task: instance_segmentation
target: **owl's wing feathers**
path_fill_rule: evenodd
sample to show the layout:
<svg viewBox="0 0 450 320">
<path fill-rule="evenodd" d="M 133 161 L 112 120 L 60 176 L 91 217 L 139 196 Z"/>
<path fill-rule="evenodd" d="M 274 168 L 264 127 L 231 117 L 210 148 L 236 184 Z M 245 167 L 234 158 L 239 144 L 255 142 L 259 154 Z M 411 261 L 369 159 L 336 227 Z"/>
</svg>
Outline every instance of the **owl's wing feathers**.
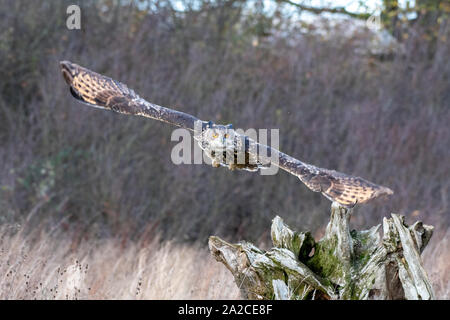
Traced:
<svg viewBox="0 0 450 320">
<path fill-rule="evenodd" d="M 196 121 L 201 121 L 203 125 L 207 123 L 191 115 L 150 103 L 141 98 L 124 84 L 110 78 L 94 72 L 68 61 L 60 62 L 61 70 L 65 80 L 70 87 L 71 94 L 78 100 L 93 107 L 101 108 L 132 115 L 141 115 L 188 129 L 194 130 Z M 320 192 L 331 201 L 335 201 L 343 206 L 351 207 L 358 203 L 363 203 L 382 195 L 389 195 L 393 193 L 389 188 L 377 185 L 361 178 L 347 175 L 336 171 L 319 168 L 302 162 L 268 146 L 256 142 L 245 136 L 245 149 L 249 156 L 253 156 L 260 168 L 268 166 L 272 163 L 284 170 L 298 177 L 311 191 Z"/>
<path fill-rule="evenodd" d="M 378 197 L 385 195 L 393 195 L 393 190 L 376 184 L 359 177 L 348 175 L 337 171 L 320 168 L 310 164 L 305 163 L 266 145 L 261 144 L 250 139 L 250 143 L 254 146 L 248 150 L 258 150 L 256 155 L 261 163 L 271 163 L 278 166 L 282 169 L 297 177 L 310 189 L 315 192 L 320 192 L 331 201 L 335 201 L 346 207 L 352 207 L 357 204 L 361 204 Z"/>
<path fill-rule="evenodd" d="M 172 124 L 179 127 L 194 130 L 194 123 L 200 120 L 188 114 L 153 104 L 139 97 L 133 90 L 128 88 L 125 84 L 82 67 L 68 61 L 62 61 L 60 64 L 62 73 L 65 80 L 70 87 L 70 92 L 77 100 L 94 107 L 106 109 L 121 113 L 133 115 L 138 115 L 151 118 Z"/>
<path fill-rule="evenodd" d="M 370 200 L 383 195 L 389 195 L 393 194 L 391 189 L 372 183 L 362 178 L 348 175 L 332 170 L 314 167 L 312 171 L 308 170 L 309 165 L 306 170 L 302 168 L 296 171 L 298 178 L 313 191 L 320 192 L 326 197 L 332 201 L 336 201 L 342 205 L 348 207 L 352 207 L 358 203 L 364 203 Z"/>
</svg>

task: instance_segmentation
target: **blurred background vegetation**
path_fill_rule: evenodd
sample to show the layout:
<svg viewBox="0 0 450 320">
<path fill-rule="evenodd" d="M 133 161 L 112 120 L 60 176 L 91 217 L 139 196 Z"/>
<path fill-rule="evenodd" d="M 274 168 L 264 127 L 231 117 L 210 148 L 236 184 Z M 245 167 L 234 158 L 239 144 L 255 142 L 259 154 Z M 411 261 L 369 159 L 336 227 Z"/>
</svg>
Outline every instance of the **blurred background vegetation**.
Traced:
<svg viewBox="0 0 450 320">
<path fill-rule="evenodd" d="M 236 128 L 280 128 L 280 150 L 305 162 L 359 176 L 394 189 L 394 196 L 357 208 L 353 218 L 355 228 L 371 227 L 391 212 L 405 214 L 409 223 L 419 219 L 438 228 L 435 232 L 445 232 L 449 226 L 450 121 L 450 41 L 449 6 L 447 1 L 420 0 L 404 5 L 392 0 L 380 1 L 382 27 L 390 45 L 374 41 L 382 31 L 366 29 L 365 22 L 373 12 L 372 6 L 353 11 L 345 7 L 320 7 L 305 1 L 170 0 L 152 1 L 78 1 L 81 11 L 81 30 L 68 30 L 66 9 L 73 1 L 44 1 L 0 0 L 0 223 L 50 230 L 73 239 L 75 244 L 86 239 L 115 237 L 126 242 L 153 238 L 206 244 L 207 236 L 215 234 L 232 241 L 244 239 L 258 243 L 269 240 L 270 221 L 277 213 L 291 226 L 321 232 L 328 221 L 330 201 L 310 191 L 298 179 L 281 171 L 275 176 L 215 169 L 204 165 L 175 165 L 170 161 L 171 149 L 177 143 L 169 141 L 172 127 L 149 119 L 129 117 L 82 106 L 71 97 L 59 71 L 59 60 L 69 60 L 124 82 L 149 101 L 221 123 L 233 123 Z"/>
</svg>

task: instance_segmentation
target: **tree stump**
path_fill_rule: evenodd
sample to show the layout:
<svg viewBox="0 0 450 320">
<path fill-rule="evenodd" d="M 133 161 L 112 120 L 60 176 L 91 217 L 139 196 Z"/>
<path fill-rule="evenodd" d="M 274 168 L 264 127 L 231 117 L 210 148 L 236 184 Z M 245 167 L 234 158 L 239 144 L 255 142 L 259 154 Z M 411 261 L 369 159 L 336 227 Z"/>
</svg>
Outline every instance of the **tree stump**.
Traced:
<svg viewBox="0 0 450 320">
<path fill-rule="evenodd" d="M 274 247 L 268 251 L 261 250 L 252 244 L 244 241 L 237 244 L 231 244 L 215 236 L 209 237 L 209 249 L 216 260 L 222 263 L 231 271 L 244 299 L 354 299 L 358 300 L 373 299 L 434 299 L 434 294 L 421 260 L 420 255 L 432 236 L 433 227 L 417 222 L 411 226 L 406 226 L 403 215 L 391 214 L 391 218 L 383 218 L 383 238 L 379 234 L 380 224 L 364 231 L 350 230 L 349 225 L 351 210 L 341 207 L 334 202 L 331 207 L 331 216 L 324 237 L 316 242 L 309 232 L 297 232 L 288 227 L 278 215 L 272 220 L 271 235 Z"/>
</svg>

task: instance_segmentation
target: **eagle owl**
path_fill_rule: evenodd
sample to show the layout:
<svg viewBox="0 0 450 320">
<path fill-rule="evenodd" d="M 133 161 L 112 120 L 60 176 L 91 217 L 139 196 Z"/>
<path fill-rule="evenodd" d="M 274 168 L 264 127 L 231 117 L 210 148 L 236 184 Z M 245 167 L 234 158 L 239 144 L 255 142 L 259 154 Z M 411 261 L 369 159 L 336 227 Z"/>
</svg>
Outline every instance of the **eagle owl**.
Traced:
<svg viewBox="0 0 450 320">
<path fill-rule="evenodd" d="M 212 161 L 212 167 L 226 166 L 231 170 L 239 169 L 253 172 L 266 167 L 253 153 L 249 152 L 249 141 L 248 137 L 236 133 L 231 124 L 225 125 L 219 125 L 215 124 L 210 121 L 202 131 L 198 135 L 194 135 L 194 139 L 197 140 L 200 147 Z"/>
<path fill-rule="evenodd" d="M 217 125 L 210 121 L 203 121 L 189 114 L 167 108 L 151 103 L 140 97 L 131 89 L 124 84 L 68 61 L 61 61 L 60 65 L 63 76 L 70 89 L 71 93 L 75 99 L 90 106 L 101 108 L 125 114 L 148 117 L 194 131 L 194 139 L 198 141 L 200 146 L 212 160 L 212 166 L 225 166 L 232 170 L 257 171 L 273 164 L 297 177 L 312 191 L 321 193 L 330 200 L 336 202 L 345 207 L 352 207 L 357 204 L 364 203 L 380 196 L 393 194 L 392 190 L 361 178 L 331 170 L 320 168 L 303 162 L 268 146 L 259 143 L 244 135 L 240 135 L 233 130 L 232 126 Z M 201 123 L 201 133 L 195 133 L 196 123 Z M 267 151 L 261 153 L 257 149 Z M 239 159 L 242 154 L 244 159 Z"/>
</svg>

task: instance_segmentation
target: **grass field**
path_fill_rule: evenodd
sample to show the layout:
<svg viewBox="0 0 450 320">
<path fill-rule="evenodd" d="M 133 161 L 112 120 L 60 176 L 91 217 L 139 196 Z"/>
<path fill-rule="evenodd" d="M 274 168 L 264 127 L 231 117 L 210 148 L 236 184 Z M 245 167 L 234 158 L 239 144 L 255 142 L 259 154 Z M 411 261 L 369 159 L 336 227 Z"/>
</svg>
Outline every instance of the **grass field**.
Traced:
<svg viewBox="0 0 450 320">
<path fill-rule="evenodd" d="M 114 239 L 104 239 L 100 241 L 61 239 L 56 240 L 51 232 L 37 230 L 30 234 L 25 234 L 20 231 L 11 237 L 10 231 L 3 225 L 0 247 L 0 299 L 240 299 L 240 294 L 231 274 L 226 268 L 211 257 L 207 249 L 207 245 L 181 245 L 170 242 L 161 243 L 157 236 L 151 241 L 125 242 Z M 434 237 L 423 254 L 425 268 L 429 276 L 438 299 L 450 299 L 450 277 L 448 271 L 450 230 L 442 237 Z"/>
<path fill-rule="evenodd" d="M 239 298 L 239 291 L 234 284 L 231 274 L 211 258 L 205 248 L 178 245 L 168 242 L 162 244 L 156 239 L 149 243 L 129 243 L 125 245 L 114 239 L 99 241 L 84 241 L 76 244 L 69 239 L 56 241 L 51 234 L 44 231 L 37 232 L 30 236 L 20 232 L 11 237 L 4 234 L 6 228 L 2 228 L 0 256 L 0 299 L 234 299 Z"/>
</svg>

